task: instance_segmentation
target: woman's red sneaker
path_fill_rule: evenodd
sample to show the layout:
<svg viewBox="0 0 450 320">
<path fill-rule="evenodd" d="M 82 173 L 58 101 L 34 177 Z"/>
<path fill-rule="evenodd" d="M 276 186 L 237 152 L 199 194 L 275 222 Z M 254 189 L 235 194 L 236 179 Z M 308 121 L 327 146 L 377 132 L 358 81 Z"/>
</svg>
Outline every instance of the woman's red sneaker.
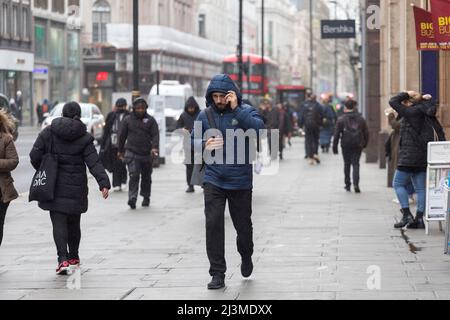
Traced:
<svg viewBox="0 0 450 320">
<path fill-rule="evenodd" d="M 68 271 L 69 271 L 70 265 L 68 261 L 65 261 L 61 263 L 56 270 L 56 274 L 59 275 L 67 275 Z"/>
</svg>

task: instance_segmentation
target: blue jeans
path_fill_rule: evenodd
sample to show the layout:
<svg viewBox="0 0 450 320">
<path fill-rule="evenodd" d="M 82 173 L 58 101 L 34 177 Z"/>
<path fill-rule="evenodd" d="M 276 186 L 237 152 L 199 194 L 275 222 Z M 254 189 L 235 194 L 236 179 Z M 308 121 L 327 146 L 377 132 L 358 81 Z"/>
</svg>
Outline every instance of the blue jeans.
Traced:
<svg viewBox="0 0 450 320">
<path fill-rule="evenodd" d="M 416 173 L 408 172 L 397 170 L 394 177 L 393 186 L 397 195 L 399 201 L 401 205 L 402 209 L 409 209 L 409 199 L 408 184 L 412 181 L 415 190 L 417 194 L 417 202 L 418 212 L 424 213 L 426 205 L 426 172 L 422 172 Z"/>
<path fill-rule="evenodd" d="M 411 180 L 406 187 L 407 191 L 409 196 L 413 196 L 416 193 L 415 190 L 412 180 Z"/>
</svg>

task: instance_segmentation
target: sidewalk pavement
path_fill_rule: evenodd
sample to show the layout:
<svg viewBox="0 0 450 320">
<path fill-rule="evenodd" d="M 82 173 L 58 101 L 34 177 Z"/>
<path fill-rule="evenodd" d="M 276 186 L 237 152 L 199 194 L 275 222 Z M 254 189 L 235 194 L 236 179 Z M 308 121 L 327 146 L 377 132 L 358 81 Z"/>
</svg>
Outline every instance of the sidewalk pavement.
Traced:
<svg viewBox="0 0 450 320">
<path fill-rule="evenodd" d="M 130 211 L 126 205 L 127 197 L 126 193 L 113 193 L 108 201 L 102 200 L 95 184 L 91 179 L 90 210 L 82 219 L 81 277 L 59 277 L 55 275 L 56 255 L 49 216 L 22 197 L 12 204 L 6 219 L 4 243 L 0 250 L 0 299 L 143 299 L 168 300 L 179 299 L 196 300 L 247 299 L 251 300 L 272 299 L 298 300 L 305 299 L 450 299 L 450 257 L 443 254 L 444 238 L 436 225 L 432 225 L 430 237 L 422 231 L 408 230 L 404 236 L 392 226 L 400 216 L 398 206 L 392 202 L 395 193 L 385 187 L 386 173 L 375 165 L 362 164 L 362 195 L 346 193 L 343 188 L 343 168 L 341 156 L 323 155 L 322 165 L 310 167 L 303 157 L 304 153 L 303 140 L 296 139 L 292 148 L 286 151 L 286 160 L 281 163 L 279 174 L 274 176 L 259 176 L 255 177 L 254 208 L 255 269 L 251 280 L 243 280 L 240 274 L 240 260 L 235 244 L 235 232 L 228 214 L 226 218 L 226 254 L 228 265 L 225 290 L 206 291 L 206 284 L 210 281 L 205 246 L 205 234 L 202 191 L 193 195 L 185 194 L 184 167 L 168 164 L 154 172 L 152 204 L 149 210 Z M 417 253 L 411 252 L 411 248 L 417 247 Z M 411 246 L 404 239 L 409 239 Z"/>
</svg>

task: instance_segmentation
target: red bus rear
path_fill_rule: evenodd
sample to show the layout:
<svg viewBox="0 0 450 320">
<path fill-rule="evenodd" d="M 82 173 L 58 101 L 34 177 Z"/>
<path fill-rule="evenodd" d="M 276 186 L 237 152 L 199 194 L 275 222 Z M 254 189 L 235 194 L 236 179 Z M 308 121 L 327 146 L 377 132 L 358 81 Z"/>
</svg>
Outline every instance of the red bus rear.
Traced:
<svg viewBox="0 0 450 320">
<path fill-rule="evenodd" d="M 276 86 L 279 82 L 279 69 L 276 63 L 268 58 L 264 58 L 265 68 L 265 75 L 264 79 L 262 78 L 263 64 L 262 57 L 254 54 L 243 54 L 243 82 L 241 90 L 244 98 L 249 100 L 256 106 L 264 95 L 268 93 L 273 97 L 276 95 Z M 229 75 L 237 83 L 239 76 L 238 59 L 237 55 L 231 55 L 224 58 L 223 65 L 223 73 Z"/>
</svg>

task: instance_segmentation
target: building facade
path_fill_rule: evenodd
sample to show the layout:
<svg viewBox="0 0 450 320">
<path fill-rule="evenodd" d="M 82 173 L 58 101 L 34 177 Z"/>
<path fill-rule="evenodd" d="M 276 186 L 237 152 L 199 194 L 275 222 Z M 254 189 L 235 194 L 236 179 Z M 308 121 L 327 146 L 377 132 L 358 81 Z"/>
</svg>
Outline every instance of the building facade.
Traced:
<svg viewBox="0 0 450 320">
<path fill-rule="evenodd" d="M 16 99 L 17 92 L 21 91 L 23 95 L 23 110 L 22 115 L 25 121 L 31 118 L 30 112 L 32 104 L 31 100 L 32 96 L 32 74 L 34 66 L 34 61 L 33 46 L 31 6 L 30 0 L 0 0 L 0 92 L 10 98 Z"/>
<path fill-rule="evenodd" d="M 397 0 L 388 5 L 381 2 L 381 79 L 382 86 L 380 94 L 382 107 L 379 109 L 382 116 L 381 126 L 384 130 L 388 129 L 387 122 L 384 115 L 384 110 L 387 106 L 390 97 L 400 91 L 409 90 L 431 93 L 439 102 L 439 113 L 440 119 L 450 137 L 450 65 L 450 52 L 443 51 L 435 52 L 421 52 L 416 49 L 415 22 L 412 8 L 409 3 Z M 426 0 L 415 0 L 410 2 L 426 10 L 430 10 L 430 3 Z"/>
<path fill-rule="evenodd" d="M 313 1 L 312 20 L 311 24 L 309 0 L 296 1 L 296 3 L 300 9 L 296 15 L 295 34 L 294 67 L 295 81 L 299 84 L 312 88 L 316 92 L 333 92 L 333 87 L 334 79 L 332 70 L 334 69 L 334 42 L 321 39 L 320 23 L 321 19 L 330 19 L 330 12 L 326 3 L 322 0 Z M 313 40 L 312 63 L 311 61 L 311 29 L 313 33 Z M 311 69 L 313 73 L 311 78 Z"/>
<path fill-rule="evenodd" d="M 446 130 L 447 136 L 450 136 L 450 53 L 445 51 L 433 52 L 424 52 L 418 51 L 416 46 L 415 21 L 411 3 L 426 10 L 430 10 L 430 3 L 426 0 L 414 0 L 407 3 L 401 0 L 393 0 L 388 2 L 377 0 L 367 0 L 361 2 L 367 21 L 365 28 L 364 52 L 367 58 L 364 65 L 364 101 L 372 137 L 372 142 L 367 153 L 369 162 L 375 162 L 383 159 L 384 135 L 379 135 L 379 131 L 390 132 L 390 129 L 385 112 L 389 107 L 389 98 L 401 91 L 411 90 L 430 93 L 439 101 L 439 118 Z"/>
<path fill-rule="evenodd" d="M 44 99 L 48 99 L 51 103 L 71 101 L 79 101 L 81 96 L 82 82 L 81 46 L 80 37 L 81 22 L 80 11 L 83 3 L 79 0 L 34 0 L 32 7 L 34 22 L 33 26 L 34 32 L 34 43 L 35 61 L 33 77 L 33 89 L 34 104 L 41 103 Z"/>
<path fill-rule="evenodd" d="M 159 80 L 174 80 L 191 84 L 197 97 L 203 95 L 211 77 L 221 71 L 222 60 L 228 51 L 225 43 L 213 41 L 215 34 L 209 34 L 209 29 L 206 24 L 211 18 L 202 16 L 199 10 L 201 3 L 193 0 L 139 0 L 139 49 L 140 53 L 139 68 L 140 90 L 143 95 L 148 95 L 152 86 Z M 112 107 L 112 93 L 117 92 L 132 92 L 132 76 L 133 69 L 132 40 L 133 36 L 132 27 L 132 1 L 84 0 L 83 14 L 83 33 L 82 31 L 84 74 L 83 84 L 89 93 L 87 98 L 92 102 L 97 103 L 106 113 Z M 230 1 L 223 1 L 222 5 L 229 5 Z"/>
<path fill-rule="evenodd" d="M 236 53 L 239 39 L 239 1 L 215 0 L 198 0 L 197 35 L 215 42 L 220 43 L 227 47 L 229 54 Z M 259 40 L 258 21 L 260 18 L 257 14 L 256 0 L 243 0 L 243 53 L 249 53 L 258 54 L 257 49 L 257 45 Z"/>
<path fill-rule="evenodd" d="M 265 51 L 265 55 L 269 57 L 278 63 L 280 70 L 280 84 L 289 85 L 293 83 L 293 75 L 295 75 L 293 58 L 295 53 L 296 19 L 297 8 L 288 0 L 266 0 L 264 11 L 265 16 L 264 25 Z M 258 16 L 261 16 L 261 1 L 256 1 Z M 258 19 L 258 30 L 262 29 L 261 19 Z M 258 52 L 261 52 L 261 41 L 258 44 Z"/>
</svg>

